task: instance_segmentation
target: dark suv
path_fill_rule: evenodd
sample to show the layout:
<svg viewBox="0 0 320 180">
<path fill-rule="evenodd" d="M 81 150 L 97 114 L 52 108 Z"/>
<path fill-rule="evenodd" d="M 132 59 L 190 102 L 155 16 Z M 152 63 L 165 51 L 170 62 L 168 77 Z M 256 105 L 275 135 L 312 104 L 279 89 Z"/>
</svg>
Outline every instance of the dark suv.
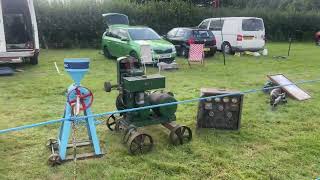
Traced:
<svg viewBox="0 0 320 180">
<path fill-rule="evenodd" d="M 175 28 L 169 31 L 165 36 L 166 40 L 170 41 L 171 43 L 175 45 L 177 52 L 177 54 L 183 56 L 187 58 L 189 54 L 190 43 L 191 44 L 204 44 L 205 46 L 204 50 L 206 55 L 214 56 L 216 52 L 217 47 L 216 46 L 216 41 L 215 37 L 211 31 L 210 30 L 206 30 L 195 28 L 186 28 L 183 27 L 179 28 Z"/>
</svg>

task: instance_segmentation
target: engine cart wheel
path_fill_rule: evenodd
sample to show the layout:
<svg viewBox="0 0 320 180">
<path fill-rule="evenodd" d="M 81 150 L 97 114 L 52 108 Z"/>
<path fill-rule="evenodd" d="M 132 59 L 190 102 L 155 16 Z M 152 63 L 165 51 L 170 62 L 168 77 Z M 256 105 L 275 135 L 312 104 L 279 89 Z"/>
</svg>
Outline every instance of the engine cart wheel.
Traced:
<svg viewBox="0 0 320 180">
<path fill-rule="evenodd" d="M 46 144 L 46 145 L 50 150 L 53 145 L 54 149 L 58 149 L 55 147 L 58 145 L 58 141 L 55 139 L 49 139 Z"/>
<path fill-rule="evenodd" d="M 113 114 L 109 116 L 106 122 L 106 124 L 109 130 L 112 131 L 116 130 L 117 125 L 118 121 L 116 117 L 115 118 L 115 114 Z"/>
<path fill-rule="evenodd" d="M 62 163 L 61 160 L 60 156 L 56 153 L 54 153 L 50 155 L 48 160 L 48 164 L 52 166 L 60 165 Z"/>
<path fill-rule="evenodd" d="M 186 47 L 182 47 L 181 50 L 180 54 L 181 54 L 182 57 L 187 58 L 189 57 L 189 52 L 187 48 Z"/>
<path fill-rule="evenodd" d="M 153 147 L 153 140 L 151 136 L 147 134 L 142 134 L 137 132 L 133 134 L 132 135 L 129 140 L 127 144 L 128 146 L 128 150 L 130 154 L 135 155 L 140 154 L 144 154 L 151 151 Z"/>
<path fill-rule="evenodd" d="M 125 127 L 121 122 L 121 119 L 120 118 L 116 118 L 115 131 L 118 132 L 124 132 L 122 131 L 126 129 L 126 125 Z"/>
<path fill-rule="evenodd" d="M 171 143 L 174 145 L 181 145 L 186 143 L 190 141 L 191 141 L 192 137 L 192 132 L 190 128 L 186 126 L 179 126 L 179 125 L 172 129 L 169 136 L 170 138 Z"/>
<path fill-rule="evenodd" d="M 137 133 L 137 128 L 133 126 L 129 126 L 124 133 L 124 135 L 122 139 L 122 143 L 126 144 L 129 140 L 133 133 L 134 134 L 136 131 Z"/>
</svg>

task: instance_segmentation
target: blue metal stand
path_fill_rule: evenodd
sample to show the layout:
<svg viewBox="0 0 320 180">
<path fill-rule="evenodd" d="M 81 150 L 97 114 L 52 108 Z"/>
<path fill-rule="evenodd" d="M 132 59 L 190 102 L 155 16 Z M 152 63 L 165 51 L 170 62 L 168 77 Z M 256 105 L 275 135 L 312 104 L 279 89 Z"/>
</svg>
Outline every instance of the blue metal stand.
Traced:
<svg viewBox="0 0 320 180">
<path fill-rule="evenodd" d="M 89 68 L 89 59 L 65 59 L 64 62 L 65 68 L 75 82 L 68 88 L 67 97 L 67 101 L 65 107 L 64 118 L 70 119 L 62 122 L 60 128 L 58 140 L 49 140 L 49 148 L 51 146 L 52 154 L 49 158 L 49 163 L 53 165 L 57 165 L 64 161 L 71 160 L 75 157 L 72 156 L 67 156 L 67 149 L 73 146 L 72 144 L 68 144 L 71 131 L 72 127 L 72 123 L 77 123 L 78 120 L 72 119 L 76 116 L 75 111 L 80 112 L 82 110 L 85 116 L 89 116 L 93 114 L 90 107 L 91 107 L 93 100 L 93 96 L 90 90 L 80 85 L 80 82 Z M 88 141 L 82 142 L 76 142 L 76 147 L 91 146 L 93 147 L 94 152 L 76 155 L 76 159 L 82 159 L 92 157 L 101 157 L 103 154 L 100 148 L 99 140 L 97 136 L 95 124 L 95 119 L 92 117 L 80 121 L 85 121 L 88 135 Z"/>
</svg>

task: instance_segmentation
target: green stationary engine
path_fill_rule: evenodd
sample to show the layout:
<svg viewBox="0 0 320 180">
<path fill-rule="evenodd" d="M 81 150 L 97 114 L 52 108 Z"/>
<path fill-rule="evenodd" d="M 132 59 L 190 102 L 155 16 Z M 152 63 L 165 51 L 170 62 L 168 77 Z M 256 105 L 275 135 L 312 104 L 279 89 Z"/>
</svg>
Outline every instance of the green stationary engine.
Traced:
<svg viewBox="0 0 320 180">
<path fill-rule="evenodd" d="M 112 130 L 124 132 L 123 141 L 128 145 L 128 149 L 131 154 L 145 153 L 151 150 L 153 146 L 153 140 L 151 136 L 145 133 L 140 132 L 138 128 L 150 125 L 161 124 L 170 130 L 169 138 L 174 145 L 182 144 L 191 140 L 192 138 L 192 134 L 191 129 L 185 126 L 181 126 L 174 123 L 176 119 L 175 113 L 177 109 L 177 104 L 159 107 L 121 113 L 118 116 L 112 115 L 108 118 L 107 123 L 108 128 Z M 149 75 L 145 75 L 143 66 L 138 60 L 132 57 L 122 57 L 117 60 L 117 85 L 113 85 L 109 82 L 105 82 L 105 90 L 108 92 L 115 88 L 119 91 L 116 101 L 116 106 L 118 110 L 130 109 L 160 104 L 176 102 L 173 94 L 169 92 L 159 91 L 150 91 L 152 90 L 165 88 L 165 77 L 159 74 Z"/>
</svg>

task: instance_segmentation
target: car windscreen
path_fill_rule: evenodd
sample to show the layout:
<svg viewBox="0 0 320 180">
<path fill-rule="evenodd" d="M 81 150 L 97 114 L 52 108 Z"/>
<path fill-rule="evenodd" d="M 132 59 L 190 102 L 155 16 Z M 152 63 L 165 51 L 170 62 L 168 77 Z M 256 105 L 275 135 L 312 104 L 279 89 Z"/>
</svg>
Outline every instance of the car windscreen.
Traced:
<svg viewBox="0 0 320 180">
<path fill-rule="evenodd" d="M 196 38 L 208 38 L 213 37 L 213 33 L 211 31 L 203 30 L 194 30 L 193 32 L 193 36 Z"/>
<path fill-rule="evenodd" d="M 132 40 L 158 40 L 162 38 L 156 33 L 156 32 L 149 28 L 136 28 L 134 29 L 128 29 L 128 31 Z"/>
<path fill-rule="evenodd" d="M 260 19 L 244 19 L 242 22 L 242 30 L 245 31 L 263 31 L 264 29 L 264 25 L 262 20 Z"/>
</svg>

